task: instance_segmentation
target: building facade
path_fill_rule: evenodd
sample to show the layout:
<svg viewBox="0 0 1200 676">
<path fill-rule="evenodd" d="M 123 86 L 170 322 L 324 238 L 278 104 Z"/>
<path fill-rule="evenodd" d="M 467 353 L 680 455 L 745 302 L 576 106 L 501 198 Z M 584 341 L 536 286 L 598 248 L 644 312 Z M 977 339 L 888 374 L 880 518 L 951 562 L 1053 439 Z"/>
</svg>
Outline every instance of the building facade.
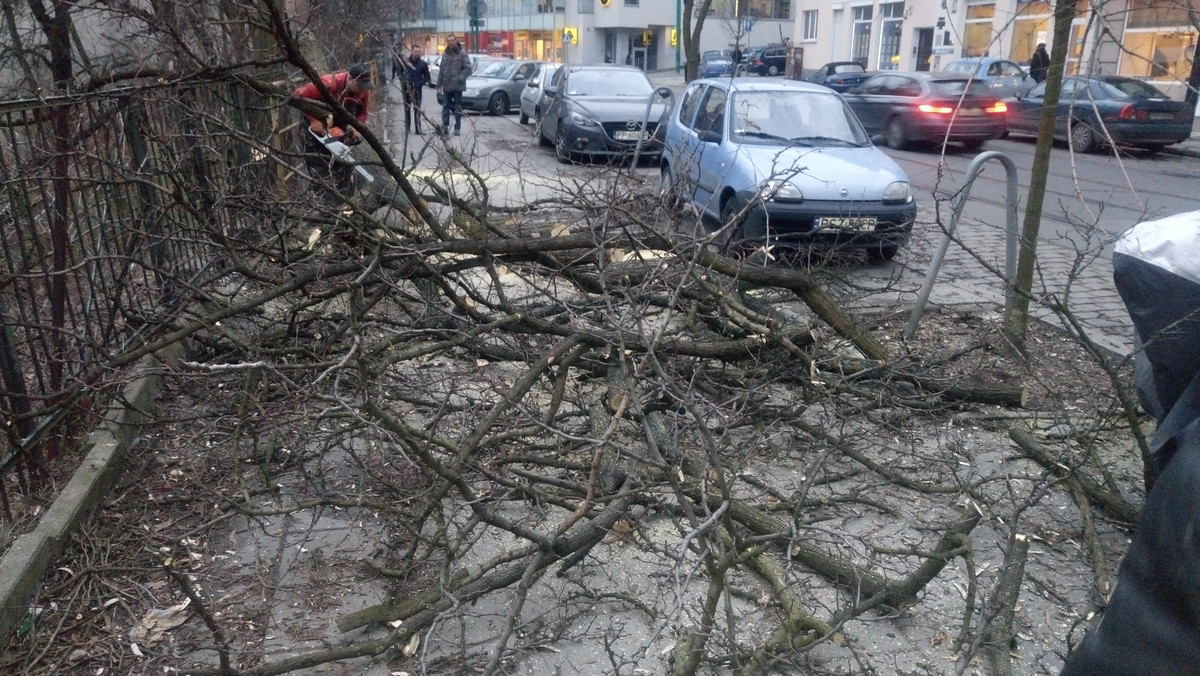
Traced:
<svg viewBox="0 0 1200 676">
<path fill-rule="evenodd" d="M 1039 42 L 1050 44 L 1054 29 L 1053 2 L 1024 0 L 793 0 L 796 14 L 794 45 L 804 49 L 805 69 L 813 69 L 828 61 L 861 60 L 869 70 L 938 70 L 952 59 L 965 56 L 999 56 L 1025 65 Z M 1100 4 L 1080 0 L 1076 16 L 1071 21 L 1067 71 L 1125 75 L 1143 78 L 1181 100 L 1184 94 L 1197 38 L 1196 28 L 1187 22 L 1186 0 L 1108 0 Z M 1190 0 L 1199 11 L 1200 0 Z"/>
<path fill-rule="evenodd" d="M 447 35 L 456 35 L 471 51 L 564 63 L 611 63 L 635 65 L 645 70 L 667 69 L 682 66 L 682 40 L 678 38 L 682 3 L 677 0 L 488 0 L 477 31 L 471 24 L 468 8 L 470 0 L 427 0 L 423 17 L 398 25 L 395 32 L 404 44 L 421 44 L 430 55 L 442 52 Z M 699 50 L 731 49 L 736 43 L 744 53 L 752 47 L 780 43 L 794 35 L 792 0 L 714 0 L 712 9 L 705 18 Z"/>
</svg>

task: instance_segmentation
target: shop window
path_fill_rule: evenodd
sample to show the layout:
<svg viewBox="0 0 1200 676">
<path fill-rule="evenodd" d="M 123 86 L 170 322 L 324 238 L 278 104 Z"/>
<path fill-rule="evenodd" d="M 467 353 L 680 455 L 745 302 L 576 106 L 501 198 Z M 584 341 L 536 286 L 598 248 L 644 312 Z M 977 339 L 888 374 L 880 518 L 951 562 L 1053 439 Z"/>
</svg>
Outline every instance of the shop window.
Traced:
<svg viewBox="0 0 1200 676">
<path fill-rule="evenodd" d="M 991 43 L 994 41 L 993 20 L 995 13 L 995 3 L 990 3 L 969 5 L 967 9 L 963 40 L 963 56 L 974 57 L 990 55 Z"/>
<path fill-rule="evenodd" d="M 1159 32 L 1143 31 L 1126 32 L 1119 69 L 1121 75 L 1163 80 L 1186 80 L 1190 72 L 1197 34 L 1194 29 L 1181 26 L 1180 30 Z"/>
</svg>

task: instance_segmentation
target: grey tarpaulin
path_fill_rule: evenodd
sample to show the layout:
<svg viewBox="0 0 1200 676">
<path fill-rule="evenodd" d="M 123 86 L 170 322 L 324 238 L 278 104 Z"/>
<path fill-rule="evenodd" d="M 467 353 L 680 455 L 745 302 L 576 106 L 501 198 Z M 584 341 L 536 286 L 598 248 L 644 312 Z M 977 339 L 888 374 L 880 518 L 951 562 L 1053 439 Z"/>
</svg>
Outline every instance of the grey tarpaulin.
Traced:
<svg viewBox="0 0 1200 676">
<path fill-rule="evenodd" d="M 1150 446 L 1160 474 L 1143 507 L 1129 551 L 1121 565 L 1117 584 L 1103 617 L 1069 658 L 1062 673 L 1069 676 L 1139 674 L 1200 674 L 1200 210 L 1140 224 L 1120 236 L 1113 257 L 1115 283 L 1135 325 L 1136 378 L 1140 402 L 1159 424 Z"/>
</svg>

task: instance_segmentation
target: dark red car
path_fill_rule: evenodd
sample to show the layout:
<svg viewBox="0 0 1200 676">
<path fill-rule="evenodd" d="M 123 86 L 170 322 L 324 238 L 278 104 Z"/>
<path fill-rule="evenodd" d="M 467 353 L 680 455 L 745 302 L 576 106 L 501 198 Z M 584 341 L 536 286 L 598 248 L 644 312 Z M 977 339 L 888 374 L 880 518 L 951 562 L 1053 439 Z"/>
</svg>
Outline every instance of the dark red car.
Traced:
<svg viewBox="0 0 1200 676">
<path fill-rule="evenodd" d="M 1002 137 L 1006 131 L 1006 105 L 990 93 L 985 82 L 970 79 L 964 74 L 919 72 L 888 72 L 875 75 L 843 95 L 870 134 L 883 136 L 887 145 L 893 148 L 903 148 L 915 142 L 940 143 L 944 140 L 961 144 L 970 150 L 976 149 L 988 140 Z"/>
</svg>

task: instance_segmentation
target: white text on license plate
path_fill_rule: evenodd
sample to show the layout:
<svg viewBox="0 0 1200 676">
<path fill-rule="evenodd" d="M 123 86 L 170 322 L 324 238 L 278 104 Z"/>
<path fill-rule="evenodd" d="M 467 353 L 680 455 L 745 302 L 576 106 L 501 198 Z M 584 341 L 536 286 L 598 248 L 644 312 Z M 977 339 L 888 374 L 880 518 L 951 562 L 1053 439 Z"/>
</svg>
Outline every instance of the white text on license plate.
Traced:
<svg viewBox="0 0 1200 676">
<path fill-rule="evenodd" d="M 621 130 L 614 132 L 614 139 L 620 141 L 635 141 L 641 138 L 642 131 L 636 130 Z"/>
<path fill-rule="evenodd" d="M 821 217 L 817 219 L 817 229 L 830 228 L 855 231 L 874 230 L 877 224 L 877 219 L 874 217 Z"/>
</svg>

